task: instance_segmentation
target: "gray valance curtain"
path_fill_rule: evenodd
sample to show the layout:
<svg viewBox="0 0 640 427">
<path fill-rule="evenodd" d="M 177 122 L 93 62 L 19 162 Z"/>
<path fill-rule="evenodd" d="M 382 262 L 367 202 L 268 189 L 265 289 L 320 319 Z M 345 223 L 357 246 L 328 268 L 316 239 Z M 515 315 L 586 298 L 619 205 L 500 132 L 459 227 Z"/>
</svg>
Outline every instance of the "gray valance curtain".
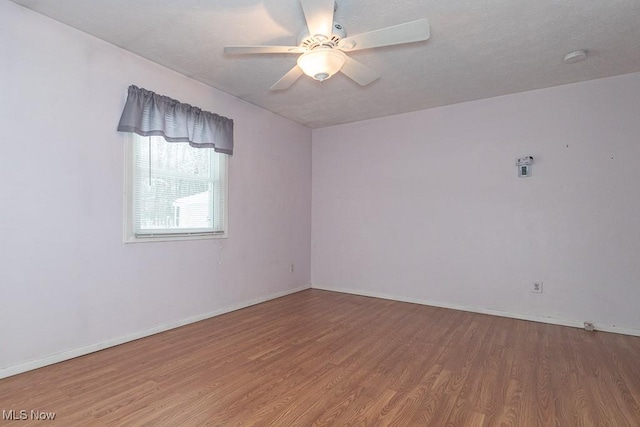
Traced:
<svg viewBox="0 0 640 427">
<path fill-rule="evenodd" d="M 186 142 L 195 147 L 211 147 L 217 152 L 233 155 L 233 120 L 198 108 L 155 93 L 131 84 L 128 90 L 128 96 L 118 127 L 118 131 L 133 132 L 143 136 L 162 136 L 169 142 Z"/>
</svg>

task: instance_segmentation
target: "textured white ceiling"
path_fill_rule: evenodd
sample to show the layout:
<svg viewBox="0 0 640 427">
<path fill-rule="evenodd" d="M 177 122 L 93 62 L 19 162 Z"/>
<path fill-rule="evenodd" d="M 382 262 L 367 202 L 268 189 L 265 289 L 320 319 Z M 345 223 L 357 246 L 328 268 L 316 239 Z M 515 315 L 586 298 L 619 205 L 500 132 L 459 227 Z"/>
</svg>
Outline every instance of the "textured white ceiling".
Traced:
<svg viewBox="0 0 640 427">
<path fill-rule="evenodd" d="M 304 27 L 304 17 L 299 0 L 11 0 L 16 3 L 37 11 L 200 81 L 300 123 L 316 128 L 545 87 L 640 71 L 640 0 L 337 0 L 336 20 L 352 35 L 427 17 L 431 27 L 430 41 L 353 52 L 348 55 L 380 72 L 383 77 L 368 86 L 361 87 L 340 73 L 321 84 L 303 75 L 288 91 L 270 92 L 269 87 L 295 65 L 296 55 L 282 54 L 260 55 L 223 55 L 223 46 L 250 44 L 295 45 L 298 32 Z M 590 58 L 583 62 L 569 65 L 562 62 L 564 54 L 577 49 L 588 49 Z"/>
</svg>

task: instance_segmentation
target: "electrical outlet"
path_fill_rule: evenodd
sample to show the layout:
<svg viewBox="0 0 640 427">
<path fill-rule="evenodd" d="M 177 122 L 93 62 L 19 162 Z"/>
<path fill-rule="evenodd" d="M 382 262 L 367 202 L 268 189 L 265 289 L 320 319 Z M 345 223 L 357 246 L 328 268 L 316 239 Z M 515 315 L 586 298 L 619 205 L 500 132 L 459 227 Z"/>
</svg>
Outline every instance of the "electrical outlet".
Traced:
<svg viewBox="0 0 640 427">
<path fill-rule="evenodd" d="M 543 291 L 543 282 L 535 281 L 537 282 L 533 282 L 532 288 L 532 292 L 535 293 L 542 293 Z"/>
<path fill-rule="evenodd" d="M 290 266 L 290 271 L 292 274 L 295 270 L 295 266 L 296 265 L 292 264 Z"/>
</svg>

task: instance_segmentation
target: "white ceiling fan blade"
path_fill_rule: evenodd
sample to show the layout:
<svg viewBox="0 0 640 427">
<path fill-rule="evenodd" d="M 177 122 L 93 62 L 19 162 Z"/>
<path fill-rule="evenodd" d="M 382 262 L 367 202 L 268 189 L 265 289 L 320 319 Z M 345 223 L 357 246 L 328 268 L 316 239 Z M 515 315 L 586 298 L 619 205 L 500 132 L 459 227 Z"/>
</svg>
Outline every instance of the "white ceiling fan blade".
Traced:
<svg viewBox="0 0 640 427">
<path fill-rule="evenodd" d="M 224 47 L 224 54 L 248 54 L 283 53 L 302 53 L 303 49 L 298 46 L 262 46 L 258 45 L 254 46 L 250 45 L 246 45 L 242 46 L 228 46 Z"/>
<path fill-rule="evenodd" d="M 276 91 L 277 90 L 284 90 L 289 88 L 303 73 L 302 69 L 301 69 L 296 65 L 271 87 L 270 90 Z"/>
<path fill-rule="evenodd" d="M 330 37 L 332 32 L 335 1 L 333 0 L 300 0 L 301 2 L 308 28 L 311 36 L 320 35 Z"/>
<path fill-rule="evenodd" d="M 351 51 L 414 42 L 427 40 L 430 36 L 429 24 L 425 18 L 418 20 L 369 32 L 356 35 L 342 39 L 339 43 L 338 47 L 345 51 Z"/>
<path fill-rule="evenodd" d="M 356 82 L 362 86 L 368 85 L 380 77 L 379 73 L 373 69 L 347 56 L 345 62 L 340 71 Z"/>
</svg>

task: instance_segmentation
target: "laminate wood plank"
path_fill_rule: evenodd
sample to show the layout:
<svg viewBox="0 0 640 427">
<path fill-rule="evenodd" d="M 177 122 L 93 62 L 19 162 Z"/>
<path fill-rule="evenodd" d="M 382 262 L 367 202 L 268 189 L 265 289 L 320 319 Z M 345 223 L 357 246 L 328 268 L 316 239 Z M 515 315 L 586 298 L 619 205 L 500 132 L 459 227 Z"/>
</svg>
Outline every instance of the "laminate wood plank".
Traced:
<svg viewBox="0 0 640 427">
<path fill-rule="evenodd" d="M 444 389 L 448 378 L 448 373 L 444 372 L 442 364 L 432 364 L 422 377 L 417 377 L 417 381 L 411 386 L 405 385 L 402 391 L 398 391 L 380 414 L 378 418 L 380 425 L 389 425 L 396 426 L 409 425 L 409 423 L 419 409 L 429 418 L 442 395 Z"/>
<path fill-rule="evenodd" d="M 353 399 L 355 395 L 359 392 L 378 375 L 373 368 L 379 366 L 402 340 L 404 336 L 397 333 L 381 339 L 379 335 L 367 334 L 358 352 L 348 358 L 341 364 L 336 367 L 334 374 L 324 382 L 319 383 L 317 387 L 311 389 L 312 393 L 302 401 L 302 405 L 307 407 L 300 416 L 290 419 L 286 418 L 282 420 L 283 425 L 307 425 L 308 420 L 323 420 L 331 417 Z M 392 330 L 396 329 L 399 320 L 396 315 L 395 322 L 391 322 L 388 326 Z M 361 360 L 367 360 L 367 365 L 363 368 Z"/>
<path fill-rule="evenodd" d="M 45 425 L 74 426 L 326 426 L 337 425 L 392 426 L 640 426 L 640 338 L 577 329 L 317 290 L 308 290 L 0 381 L 0 410 L 36 410 L 56 412 L 56 419 Z M 0 420 L 0 427 L 44 425 L 43 421 Z"/>
</svg>

